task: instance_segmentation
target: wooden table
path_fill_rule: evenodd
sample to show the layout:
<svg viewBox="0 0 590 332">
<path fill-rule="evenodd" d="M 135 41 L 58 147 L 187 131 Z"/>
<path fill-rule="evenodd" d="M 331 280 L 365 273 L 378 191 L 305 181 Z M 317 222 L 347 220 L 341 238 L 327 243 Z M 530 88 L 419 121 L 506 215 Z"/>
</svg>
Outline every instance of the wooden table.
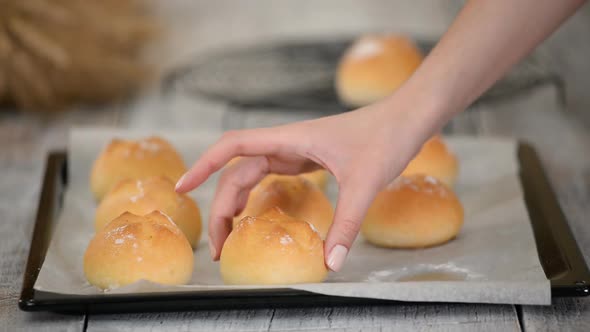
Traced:
<svg viewBox="0 0 590 332">
<path fill-rule="evenodd" d="M 175 93 L 161 94 L 154 91 L 132 103 L 100 109 L 80 109 L 75 112 L 48 117 L 0 111 L 0 325 L 0 330 L 48 330 L 134 331 L 139 330 L 270 331 L 327 330 L 344 331 L 453 330 L 467 331 L 478 330 L 509 331 L 528 330 L 590 331 L 590 298 L 555 300 L 552 306 L 412 304 L 372 307 L 247 310 L 146 314 L 94 315 L 65 315 L 50 313 L 23 313 L 17 307 L 25 261 L 28 251 L 43 169 L 47 151 L 65 147 L 68 129 L 75 125 L 102 125 L 124 127 L 160 127 L 198 130 L 202 128 L 222 130 L 269 125 L 316 117 L 313 111 L 287 110 L 272 112 L 257 110 L 246 112 L 218 103 Z M 590 56 L 590 46 L 575 40 L 586 40 L 590 25 L 590 11 L 587 7 L 540 49 L 554 61 L 568 84 L 568 107 L 564 108 L 557 102 L 556 91 L 550 86 L 500 103 L 477 106 L 457 117 L 449 126 L 449 132 L 476 135 L 501 135 L 519 137 L 534 142 L 540 152 L 558 197 L 587 261 L 590 261 L 590 226 L 586 223 L 590 210 L 590 137 L 585 121 L 590 117 L 583 109 L 590 104 L 590 97 L 585 95 L 590 75 L 588 67 L 582 59 Z M 172 65 L 187 60 L 187 56 L 208 48 L 248 40 L 338 34 L 386 28 L 410 31 L 427 35 L 441 34 L 459 8 L 457 3 L 424 1 L 396 3 L 388 1 L 298 1 L 272 5 L 269 0 L 255 2 L 240 8 L 236 2 L 220 1 L 205 6 L 200 2 L 172 2 L 161 9 L 165 17 L 175 17 L 173 31 L 183 31 L 169 39 L 165 64 Z M 222 20 L 214 14 L 231 16 Z M 296 19 L 293 13 L 301 13 Z"/>
</svg>

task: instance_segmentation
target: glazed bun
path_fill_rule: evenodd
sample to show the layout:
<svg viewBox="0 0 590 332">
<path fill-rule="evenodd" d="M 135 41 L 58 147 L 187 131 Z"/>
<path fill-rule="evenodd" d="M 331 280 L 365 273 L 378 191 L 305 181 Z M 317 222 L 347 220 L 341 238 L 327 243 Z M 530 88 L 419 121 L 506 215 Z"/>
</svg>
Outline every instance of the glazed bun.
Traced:
<svg viewBox="0 0 590 332">
<path fill-rule="evenodd" d="M 354 42 L 342 57 L 337 70 L 336 79 L 336 90 L 339 97 L 344 104 L 353 107 L 365 106 L 390 95 L 409 78 L 422 62 L 424 56 L 411 39 L 407 37 L 398 35 L 373 35 L 363 37 Z"/>
<path fill-rule="evenodd" d="M 317 186 L 323 191 L 326 189 L 328 181 L 328 173 L 325 169 L 320 169 L 315 171 L 304 173 L 295 176 L 301 176 Z M 227 163 L 227 167 L 235 164 L 241 157 L 235 157 Z M 286 177 L 288 175 L 282 175 Z"/>
<path fill-rule="evenodd" d="M 318 232 L 323 239 L 326 236 L 333 219 L 333 209 L 331 203 L 322 191 L 316 186 L 301 176 L 285 176 L 272 174 L 267 176 L 251 191 L 245 208 L 239 216 L 234 219 L 234 227 L 244 216 L 258 216 L 275 207 L 279 208 L 291 217 L 309 222 Z"/>
<path fill-rule="evenodd" d="M 315 283 L 323 281 L 327 275 L 327 269 L 324 263 L 324 253 L 323 242 L 317 232 L 306 222 L 286 215 L 280 209 L 275 208 L 258 217 L 246 217 L 242 219 L 228 237 L 223 247 L 220 258 L 220 272 L 225 284 L 248 285 L 255 284 L 259 285 L 280 284 Z"/>
<path fill-rule="evenodd" d="M 186 167 L 181 157 L 170 143 L 159 137 L 154 136 L 135 141 L 129 140 L 113 139 L 101 153 L 95 162 L 92 169 L 90 181 L 91 189 L 96 199 L 100 201 L 106 193 L 112 189 L 119 181 L 126 179 L 146 178 L 153 176 L 166 176 L 175 183 L 186 171 Z"/>
<path fill-rule="evenodd" d="M 124 180 L 118 183 L 103 199 L 96 210 L 95 223 L 95 231 L 100 231 L 111 221 L 123 213 L 128 212 L 138 215 L 143 215 L 158 210 L 169 216 L 185 235 L 193 248 L 197 246 L 201 235 L 202 225 L 200 211 L 197 205 L 188 195 L 175 193 L 175 183 L 165 177 L 160 176 L 139 180 Z"/>
<path fill-rule="evenodd" d="M 421 174 L 433 176 L 452 188 L 458 175 L 459 165 L 457 158 L 447 146 L 441 136 L 437 135 L 427 141 L 413 160 L 407 165 L 406 169 L 402 172 L 401 176 L 409 176 Z"/>
<path fill-rule="evenodd" d="M 177 226 L 163 213 L 156 211 L 144 216 L 139 216 L 126 212 L 111 222 L 94 236 L 87 247 L 84 257 L 84 272 L 89 283 L 103 289 L 111 289 L 133 283 L 140 280 L 145 280 L 168 285 L 178 285 L 185 284 L 190 280 L 193 268 L 193 254 L 190 244 Z"/>
<path fill-rule="evenodd" d="M 430 176 L 417 175 L 408 178 L 400 177 L 378 194 L 369 209 L 361 228 L 361 232 L 366 240 L 377 246 L 392 248 L 415 248 L 435 246 L 449 241 L 459 233 L 463 223 L 464 214 L 462 205 L 456 195 L 445 184 Z"/>
</svg>

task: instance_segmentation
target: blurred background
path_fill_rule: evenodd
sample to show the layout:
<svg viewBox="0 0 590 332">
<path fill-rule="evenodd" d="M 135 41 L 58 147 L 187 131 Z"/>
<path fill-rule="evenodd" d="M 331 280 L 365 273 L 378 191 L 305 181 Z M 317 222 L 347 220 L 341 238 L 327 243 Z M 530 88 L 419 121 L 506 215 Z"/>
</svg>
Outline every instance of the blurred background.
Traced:
<svg viewBox="0 0 590 332">
<path fill-rule="evenodd" d="M 426 54 L 448 27 L 462 6 L 463 1 L 282 1 L 260 0 L 247 2 L 176 0 L 169 1 L 137 0 L 91 2 L 76 0 L 3 0 L 0 21 L 0 138 L 8 150 L 24 147 L 39 152 L 66 147 L 68 127 L 76 125 L 158 128 L 180 128 L 194 130 L 221 130 L 272 125 L 346 111 L 352 108 L 340 101 L 333 87 L 338 61 L 354 40 L 368 34 L 392 33 L 408 37 Z M 590 96 L 586 93 L 590 68 L 586 63 L 590 50 L 587 38 L 590 28 L 590 9 L 586 6 L 465 113 L 455 119 L 445 130 L 449 133 L 511 135 L 534 141 L 543 150 L 550 151 L 545 160 L 560 166 L 565 159 L 572 165 L 586 166 L 588 161 L 569 153 L 585 146 L 589 121 Z M 558 141 L 548 132 L 559 133 Z M 572 149 L 556 149 L 564 144 Z"/>
</svg>

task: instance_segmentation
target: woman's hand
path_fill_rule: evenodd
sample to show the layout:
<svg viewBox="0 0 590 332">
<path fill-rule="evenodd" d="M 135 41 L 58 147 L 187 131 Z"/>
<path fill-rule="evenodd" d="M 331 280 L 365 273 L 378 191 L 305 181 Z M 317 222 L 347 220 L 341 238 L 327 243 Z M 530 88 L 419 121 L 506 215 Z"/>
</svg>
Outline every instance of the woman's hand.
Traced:
<svg viewBox="0 0 590 332">
<path fill-rule="evenodd" d="M 430 122 L 422 119 L 429 118 L 426 113 L 416 108 L 418 103 L 393 105 L 391 101 L 384 102 L 344 114 L 276 127 L 227 132 L 217 143 L 210 147 L 178 183 L 177 191 L 186 192 L 202 184 L 210 175 L 224 167 L 233 157 L 240 156 L 246 157 L 224 170 L 220 178 L 210 213 L 209 226 L 209 241 L 212 259 L 218 260 L 224 242 L 230 231 L 233 217 L 239 214 L 246 204 L 249 191 L 268 173 L 293 174 L 324 168 L 334 175 L 339 186 L 339 195 L 333 223 L 325 241 L 326 263 L 330 269 L 336 271 L 340 269 L 359 230 L 361 222 L 376 193 L 398 176 L 423 143 L 431 134 L 433 127 Z"/>
<path fill-rule="evenodd" d="M 409 80 L 390 97 L 376 104 L 345 114 L 277 127 L 230 132 L 209 149 L 177 184 L 177 191 L 185 192 L 197 187 L 234 157 L 248 156 L 225 171 L 220 180 L 211 211 L 209 226 L 209 242 L 213 259 L 218 259 L 224 241 L 229 233 L 232 218 L 243 209 L 250 190 L 268 173 L 294 174 L 324 167 L 336 177 L 340 188 L 334 221 L 325 242 L 326 264 L 334 271 L 339 270 L 358 232 L 361 221 L 376 193 L 399 174 L 425 141 L 456 113 L 463 110 L 579 8 L 586 0 L 543 1 L 533 0 L 469 1 L 448 31 Z"/>
</svg>

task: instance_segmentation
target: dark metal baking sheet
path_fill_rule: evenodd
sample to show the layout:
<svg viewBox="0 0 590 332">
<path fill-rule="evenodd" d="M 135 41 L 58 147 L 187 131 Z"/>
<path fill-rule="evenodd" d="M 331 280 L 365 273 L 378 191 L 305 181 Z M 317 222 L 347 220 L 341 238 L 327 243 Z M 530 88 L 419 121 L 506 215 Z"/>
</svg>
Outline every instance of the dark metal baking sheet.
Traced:
<svg viewBox="0 0 590 332">
<path fill-rule="evenodd" d="M 55 223 L 61 207 L 64 190 L 67 185 L 67 154 L 63 152 L 54 152 L 49 155 L 28 259 L 25 272 L 19 306 L 23 311 L 50 311 L 80 313 L 104 313 L 201 310 L 240 308 L 325 306 L 348 305 L 379 305 L 400 303 L 395 301 L 330 296 L 289 289 L 199 291 L 178 293 L 114 294 L 104 295 L 68 295 L 36 290 L 33 288 L 47 251 Z M 526 206 L 529 212 L 542 266 L 551 284 L 552 297 L 571 297 L 588 296 L 590 292 L 590 273 L 547 178 L 537 154 L 532 146 L 521 142 L 518 151 L 521 172 L 520 177 L 524 189 Z"/>
</svg>

